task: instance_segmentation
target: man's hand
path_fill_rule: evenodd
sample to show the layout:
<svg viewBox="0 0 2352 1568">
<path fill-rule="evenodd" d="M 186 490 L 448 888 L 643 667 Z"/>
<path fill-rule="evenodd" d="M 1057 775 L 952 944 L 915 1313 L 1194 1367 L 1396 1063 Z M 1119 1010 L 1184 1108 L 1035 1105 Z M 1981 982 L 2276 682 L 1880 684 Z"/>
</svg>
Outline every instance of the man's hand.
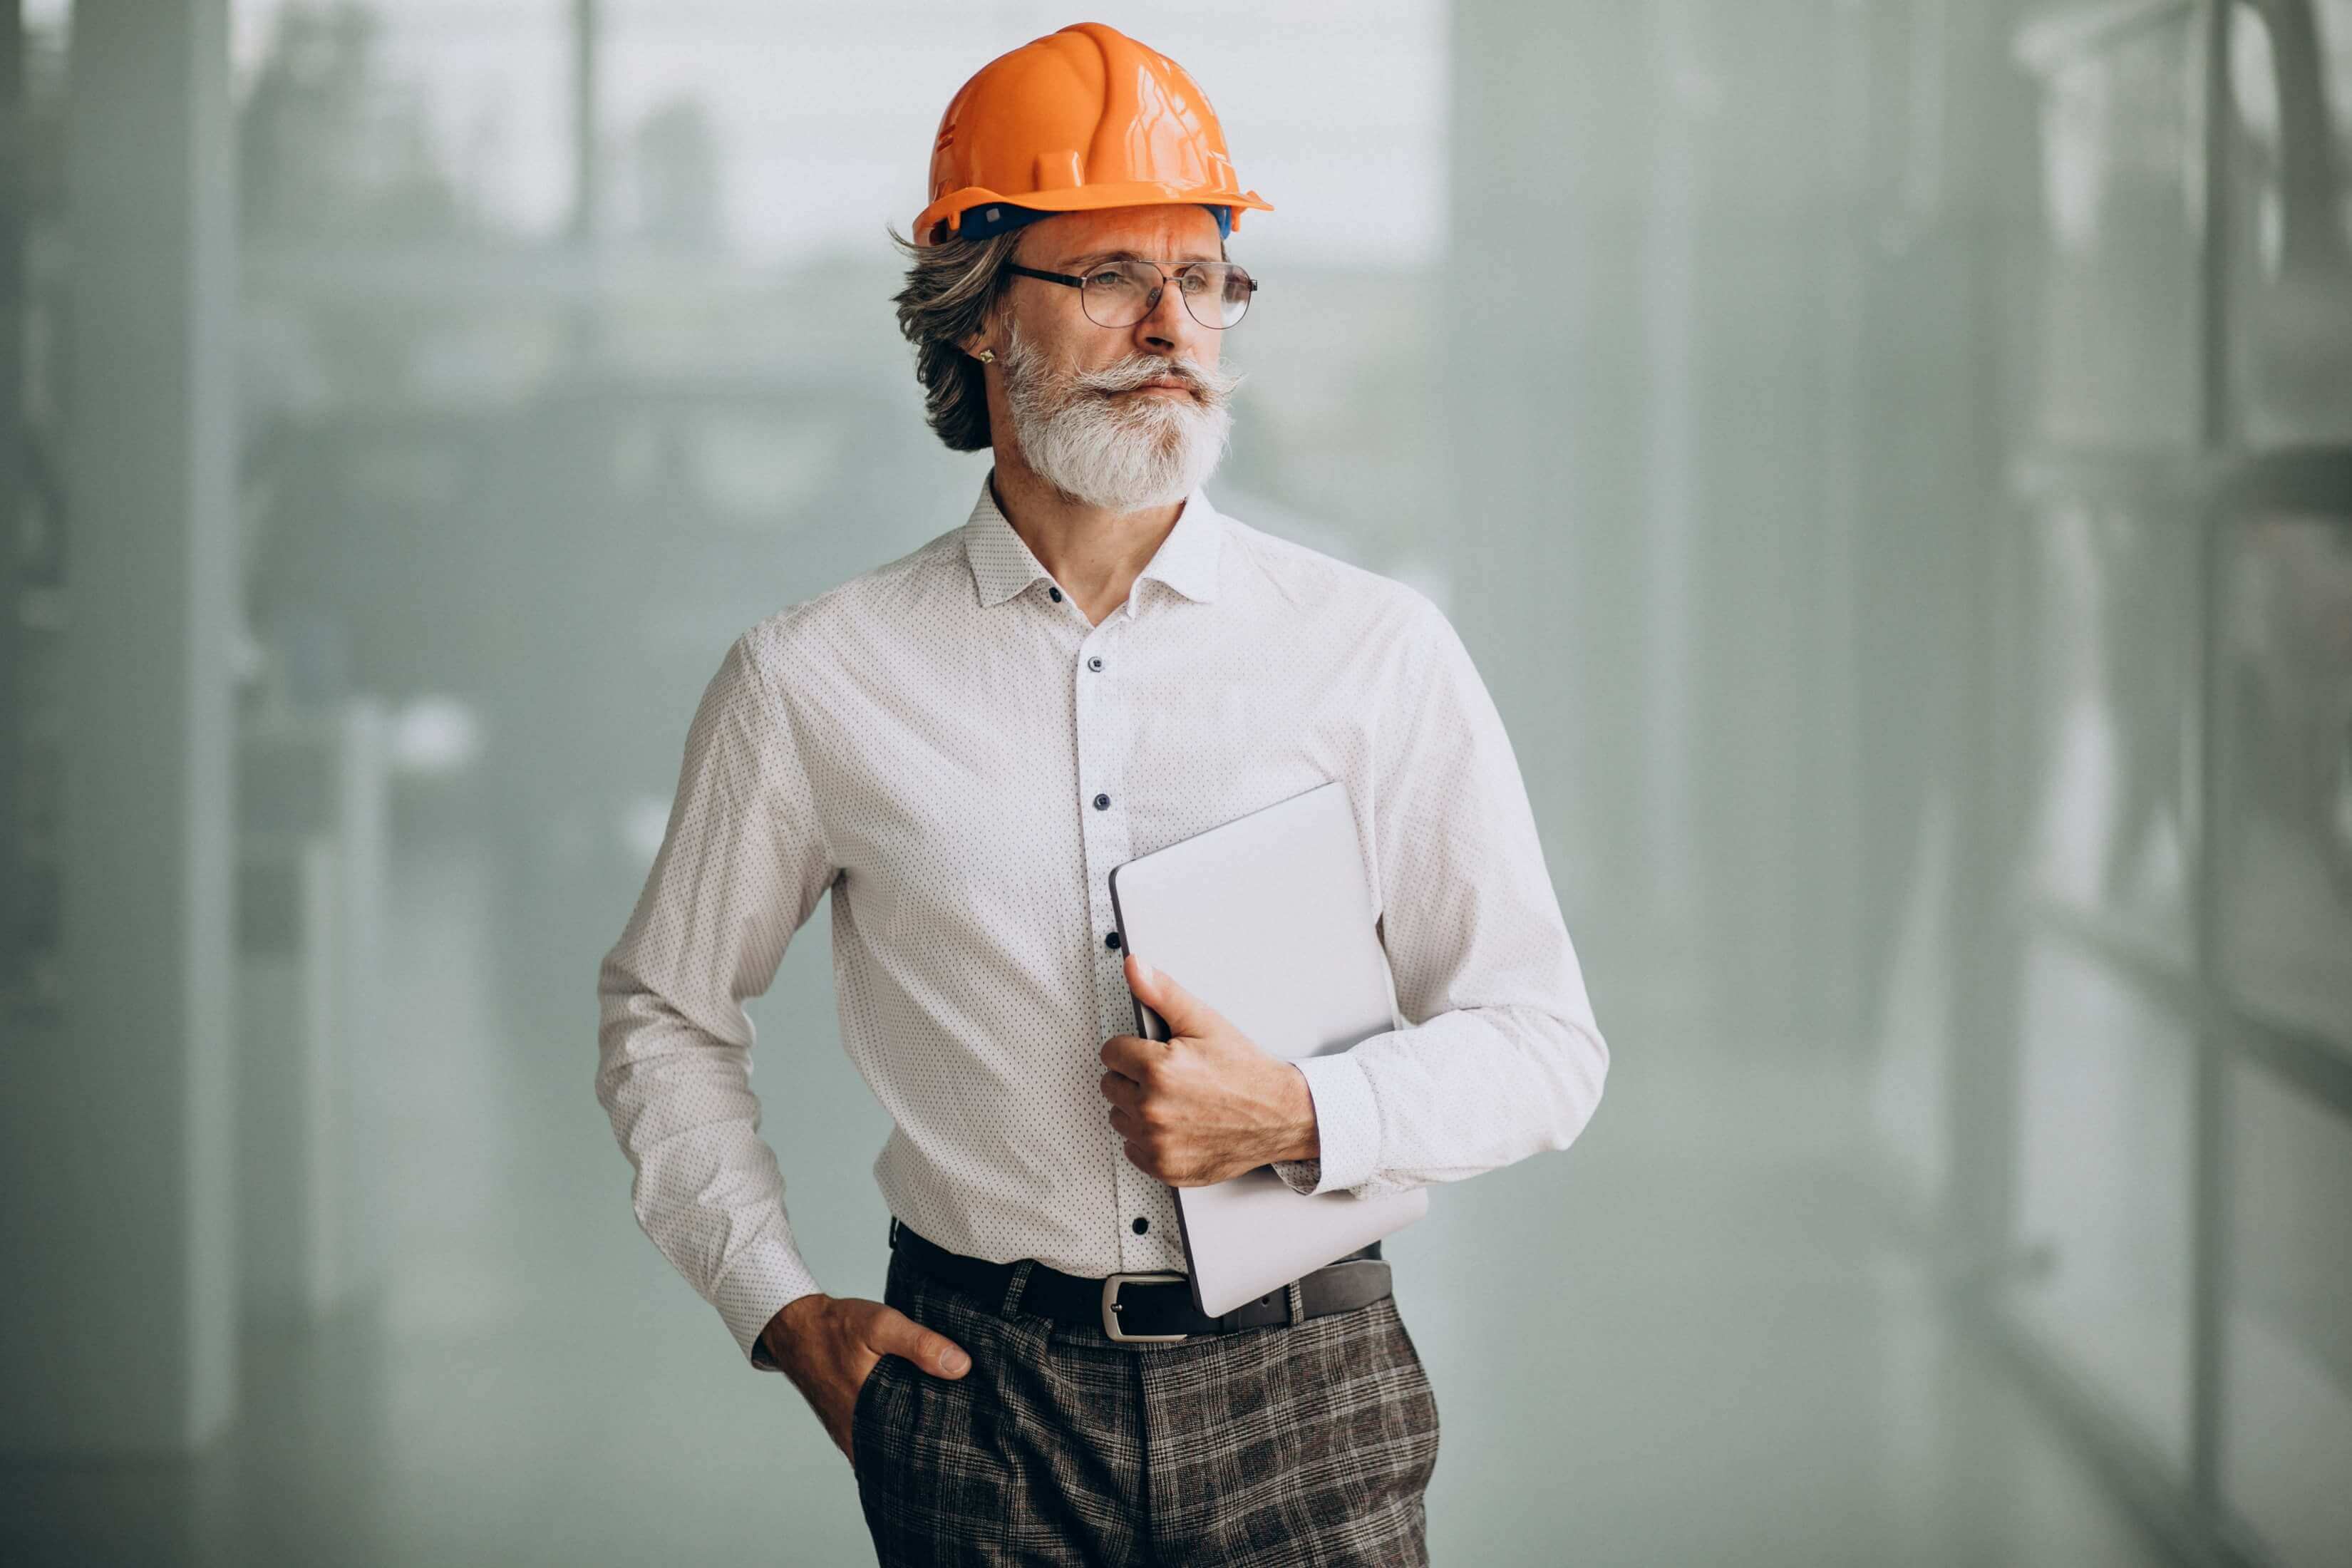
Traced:
<svg viewBox="0 0 2352 1568">
<path fill-rule="evenodd" d="M 960 1379 L 970 1368 L 970 1359 L 958 1344 L 882 1302 L 855 1298 L 834 1298 L 818 1291 L 797 1299 L 780 1310 L 761 1331 L 770 1354 L 807 1399 L 838 1447 L 855 1463 L 851 1421 L 862 1384 L 884 1353 L 898 1353 L 929 1373 Z"/>
<path fill-rule="evenodd" d="M 1139 1169 L 1177 1187 L 1212 1184 L 1278 1160 L 1315 1158 L 1320 1153 L 1312 1100 L 1306 1078 L 1295 1065 L 1265 1052 L 1221 1016 L 1129 951 L 1125 961 L 1128 983 L 1136 995 L 1168 1024 L 1172 1039 L 1159 1043 L 1129 1034 L 1107 1039 L 1098 1055 L 1108 1069 L 1100 1080 L 1111 1126 L 1126 1139 L 1126 1156 Z"/>
</svg>

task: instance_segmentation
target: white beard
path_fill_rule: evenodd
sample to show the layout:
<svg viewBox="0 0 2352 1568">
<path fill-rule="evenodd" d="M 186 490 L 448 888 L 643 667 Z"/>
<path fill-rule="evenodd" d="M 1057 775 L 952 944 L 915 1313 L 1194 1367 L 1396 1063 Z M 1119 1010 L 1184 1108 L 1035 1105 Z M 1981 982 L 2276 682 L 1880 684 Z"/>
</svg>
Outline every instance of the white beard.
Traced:
<svg viewBox="0 0 2352 1568">
<path fill-rule="evenodd" d="M 1104 371 L 1073 374 L 1047 363 L 1042 351 L 1023 342 L 1015 327 L 1008 331 L 1003 378 L 1018 445 L 1028 468 L 1074 502 L 1116 512 L 1130 512 L 1182 500 L 1213 471 L 1227 447 L 1232 421 L 1230 396 L 1242 376 L 1192 361 L 1139 354 Z M 1129 392 L 1154 378 L 1171 375 L 1191 379 L 1200 395 L 1175 396 Z"/>
</svg>

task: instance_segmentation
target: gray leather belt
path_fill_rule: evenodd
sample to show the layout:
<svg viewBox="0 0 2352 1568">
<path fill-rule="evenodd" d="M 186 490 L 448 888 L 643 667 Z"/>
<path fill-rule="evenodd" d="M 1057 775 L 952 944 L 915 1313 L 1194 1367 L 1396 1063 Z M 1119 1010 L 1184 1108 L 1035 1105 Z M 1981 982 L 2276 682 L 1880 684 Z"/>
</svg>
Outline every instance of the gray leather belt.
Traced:
<svg viewBox="0 0 2352 1568">
<path fill-rule="evenodd" d="M 1092 1326 L 1120 1342 L 1162 1342 L 1292 1322 L 1287 1288 L 1254 1300 L 1222 1316 L 1205 1316 L 1193 1305 L 1188 1276 L 1171 1272 L 1116 1273 L 1105 1278 L 1077 1277 L 1032 1260 L 1018 1308 L 1068 1326 Z M 1297 1282 L 1305 1319 L 1353 1310 L 1391 1294 L 1391 1267 L 1381 1258 L 1381 1242 L 1304 1275 Z M 892 1218 L 889 1245 L 915 1268 L 976 1298 L 992 1311 L 1003 1302 L 1017 1264 L 992 1262 L 950 1252 Z"/>
</svg>

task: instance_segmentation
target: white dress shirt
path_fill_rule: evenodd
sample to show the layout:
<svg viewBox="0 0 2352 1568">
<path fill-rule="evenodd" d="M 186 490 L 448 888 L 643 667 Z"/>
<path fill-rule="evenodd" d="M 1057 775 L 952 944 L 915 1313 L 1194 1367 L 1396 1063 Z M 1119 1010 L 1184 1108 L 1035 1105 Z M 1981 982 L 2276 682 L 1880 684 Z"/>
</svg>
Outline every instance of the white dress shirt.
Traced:
<svg viewBox="0 0 2352 1568">
<path fill-rule="evenodd" d="M 892 1214 L 944 1247 L 998 1262 L 1030 1258 L 1078 1276 L 1184 1268 L 1172 1191 L 1131 1163 L 1098 1087 L 1101 1043 L 1136 1029 L 1108 887 L 1113 867 L 1334 778 L 1347 782 L 1405 1027 L 1301 1063 L 1316 1117 L 1320 1157 L 1275 1167 L 1299 1192 L 1383 1192 L 1465 1178 L 1573 1142 L 1597 1108 L 1608 1062 L 1508 739 L 1480 676 L 1445 615 L 1414 588 L 1221 515 L 1197 488 L 1122 605 L 1091 626 L 998 510 L 985 480 L 967 521 L 909 553 L 757 623 L 730 646 L 690 724 L 666 837 L 623 933 L 601 963 L 598 1097 L 635 1173 L 632 1205 L 648 1237 L 723 1318 L 754 1366 L 772 1366 L 758 1336 L 780 1307 L 821 1288 L 795 1247 L 775 1153 L 760 1134 L 746 999 L 766 992 L 789 942 L 827 891 L 842 1043 L 895 1125 L 872 1168 Z"/>
</svg>

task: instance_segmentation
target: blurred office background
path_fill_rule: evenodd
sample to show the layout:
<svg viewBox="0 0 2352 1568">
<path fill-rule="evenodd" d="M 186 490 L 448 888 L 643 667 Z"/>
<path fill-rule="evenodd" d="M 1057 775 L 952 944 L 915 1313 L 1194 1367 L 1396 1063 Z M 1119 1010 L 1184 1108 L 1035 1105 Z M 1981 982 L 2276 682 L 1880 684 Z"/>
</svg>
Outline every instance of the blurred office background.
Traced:
<svg viewBox="0 0 2352 1568">
<path fill-rule="evenodd" d="M 1576 1148 L 1452 1186 L 1388 1249 L 1444 1417 L 1430 1533 L 1442 1564 L 2347 1563 L 2352 1539 L 2352 0 L 1212 0 L 1092 12 L 1182 60 L 1212 94 L 1262 212 L 1233 243 L 1267 288 L 1227 352 L 1250 374 L 1215 499 L 1236 516 L 1423 587 L 1462 628 L 1509 724 L 1614 1064 L 1602 1110 Z M 693 703 L 739 630 L 961 522 L 986 464 L 933 441 L 887 301 L 940 109 L 982 61 L 1083 15 L 1033 4 L 713 0 L 0 0 L 0 1561 L 205 1564 L 871 1561 L 849 1471 L 787 1381 L 759 1375 L 634 1225 L 626 1164 L 593 1098 L 594 975 L 657 846 Z M 761 1004 L 756 1079 L 803 1248 L 835 1294 L 880 1295 L 886 1215 L 868 1171 L 887 1123 L 840 1053 L 824 930 L 807 927 Z"/>
</svg>

